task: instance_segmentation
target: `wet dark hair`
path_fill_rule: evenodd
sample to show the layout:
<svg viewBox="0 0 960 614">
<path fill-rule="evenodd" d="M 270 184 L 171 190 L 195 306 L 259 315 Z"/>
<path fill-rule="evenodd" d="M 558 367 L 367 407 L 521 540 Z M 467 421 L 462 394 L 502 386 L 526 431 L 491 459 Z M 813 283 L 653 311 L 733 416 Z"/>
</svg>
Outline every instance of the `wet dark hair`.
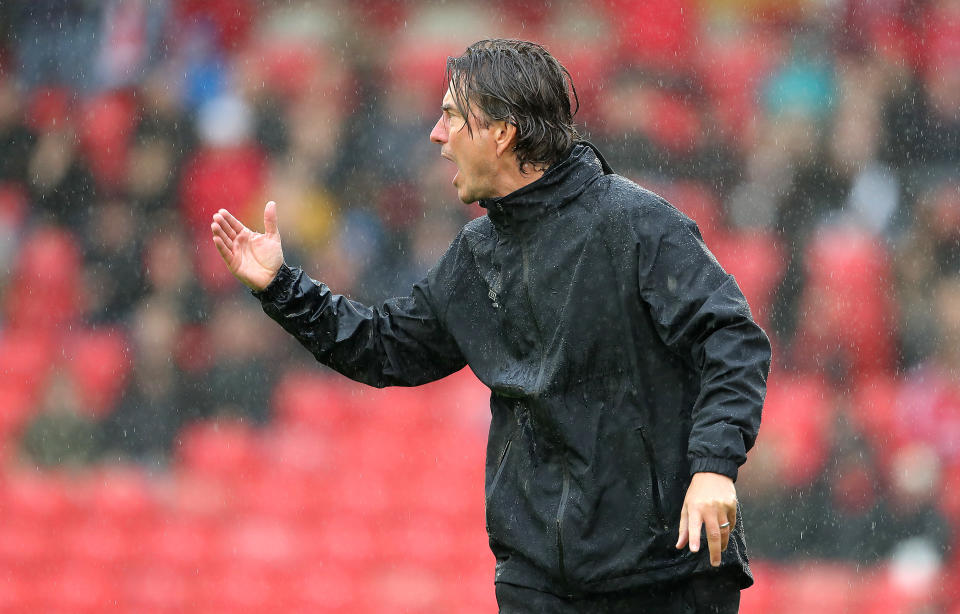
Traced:
<svg viewBox="0 0 960 614">
<path fill-rule="evenodd" d="M 579 109 L 579 102 L 570 73 L 541 45 L 521 40 L 493 39 L 479 41 L 469 46 L 462 56 L 447 58 L 446 75 L 454 101 L 466 119 L 473 113 L 482 126 L 491 121 L 505 121 L 518 127 L 514 150 L 523 173 L 527 164 L 540 168 L 550 167 L 566 158 L 579 136 L 573 124 L 573 116 Z M 568 86 L 577 107 L 571 110 Z M 467 127 L 472 137 L 472 129 L 467 121 Z"/>
</svg>

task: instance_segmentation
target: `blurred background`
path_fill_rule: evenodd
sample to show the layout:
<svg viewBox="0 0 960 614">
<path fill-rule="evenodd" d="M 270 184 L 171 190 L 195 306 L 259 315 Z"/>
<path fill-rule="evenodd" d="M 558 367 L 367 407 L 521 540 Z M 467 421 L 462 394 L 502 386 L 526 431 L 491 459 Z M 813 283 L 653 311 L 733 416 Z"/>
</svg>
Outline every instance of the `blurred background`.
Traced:
<svg viewBox="0 0 960 614">
<path fill-rule="evenodd" d="M 372 303 L 409 290 L 464 223 L 484 210 L 460 204 L 450 183 L 454 169 L 427 140 L 439 112 L 445 59 L 481 38 L 508 36 L 540 41 L 572 71 L 581 105 L 577 123 L 617 171 L 664 195 L 698 222 L 709 246 L 737 280 L 774 343 L 775 357 L 759 440 L 738 482 L 757 585 L 743 593 L 742 613 L 960 614 L 960 330 L 960 3 L 956 0 L 634 0 L 524 1 L 37 0 L 0 3 L 0 613 L 189 612 L 494 612 L 493 561 L 483 533 L 483 453 L 489 414 L 486 389 L 467 371 L 422 388 L 374 391 L 335 377 L 261 313 L 257 301 L 225 270 L 208 237 L 211 213 L 224 206 L 258 229 L 265 200 L 277 200 L 286 258 L 341 293 Z"/>
</svg>

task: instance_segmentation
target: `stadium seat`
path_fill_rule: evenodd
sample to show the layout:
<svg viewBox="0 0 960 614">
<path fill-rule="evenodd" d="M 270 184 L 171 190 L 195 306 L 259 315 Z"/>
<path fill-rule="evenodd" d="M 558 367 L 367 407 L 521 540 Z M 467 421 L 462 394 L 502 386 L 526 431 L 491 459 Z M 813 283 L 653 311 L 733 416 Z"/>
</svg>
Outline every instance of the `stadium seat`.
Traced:
<svg viewBox="0 0 960 614">
<path fill-rule="evenodd" d="M 95 96 L 83 102 L 80 107 L 78 133 L 82 153 L 92 174 L 100 187 L 109 191 L 118 189 L 126 174 L 128 151 L 136 120 L 137 108 L 136 102 L 128 93 L 120 91 L 110 91 Z"/>
<path fill-rule="evenodd" d="M 108 572 L 84 561 L 69 564 L 51 569 L 45 573 L 42 591 L 39 600 L 42 605 L 40 611 L 52 614 L 99 614 L 110 609 L 115 602 L 118 591 L 119 579 Z"/>
<path fill-rule="evenodd" d="M 896 308 L 889 290 L 891 283 L 889 255 L 880 240 L 852 227 L 835 226 L 824 228 L 815 235 L 805 251 L 806 282 L 799 310 L 806 315 L 800 321 L 793 349 L 794 362 L 804 368 L 821 370 L 833 365 L 852 381 L 873 373 L 892 374 L 895 362 Z"/>
<path fill-rule="evenodd" d="M 305 529 L 302 535 L 304 542 L 304 563 L 307 568 L 328 569 L 341 569 L 353 574 L 360 574 L 382 558 L 382 551 L 374 533 L 372 520 L 365 518 L 341 513 L 328 515 L 323 522 L 314 528 Z"/>
<path fill-rule="evenodd" d="M 131 365 L 129 345 L 122 328 L 99 328 L 97 329 L 82 329 L 69 334 L 63 345 L 68 368 L 71 373 L 81 401 L 80 408 L 91 417 L 98 418 L 110 413 L 123 391 Z"/>
<path fill-rule="evenodd" d="M 897 412 L 897 400 L 900 393 L 900 381 L 884 374 L 875 374 L 859 380 L 853 392 L 852 403 L 849 404 L 849 417 L 859 432 L 863 434 L 870 441 L 872 449 L 877 453 L 882 464 L 886 463 L 891 455 L 905 443 L 908 436 L 900 427 Z"/>
<path fill-rule="evenodd" d="M 41 227 L 31 233 L 23 243 L 10 285 L 5 296 L 4 312 L 9 330 L 26 330 L 33 334 L 46 334 L 79 317 L 81 310 L 81 251 L 76 237 L 66 230 L 49 227 Z M 38 309 L 36 305 L 43 305 L 44 309 Z"/>
<path fill-rule="evenodd" d="M 274 389 L 271 404 L 273 416 L 282 424 L 297 428 L 303 428 L 316 433 L 327 434 L 347 428 L 356 420 L 356 416 L 351 416 L 352 408 L 350 386 L 341 381 L 340 376 L 329 374 L 320 374 L 315 371 L 291 371 L 283 376 Z"/>
<path fill-rule="evenodd" d="M 694 37 L 699 26 L 698 19 L 699 13 L 690 2 L 675 2 L 668 0 L 605 0 L 601 5 L 607 10 L 610 20 L 618 29 L 613 38 L 619 42 L 620 60 L 671 75 L 691 70 L 693 63 Z"/>
<path fill-rule="evenodd" d="M 307 614 L 314 612 L 328 612 L 332 614 L 359 614 L 363 596 L 367 588 L 363 577 L 354 570 L 347 571 L 336 565 L 318 563 L 307 568 L 294 579 L 292 593 L 293 600 L 291 612 Z"/>
<path fill-rule="evenodd" d="M 749 305 L 756 320 L 765 330 L 770 330 L 769 318 L 775 291 L 786 270 L 786 258 L 783 248 L 772 233 L 759 230 L 741 230 L 728 233 L 711 245 L 712 250 L 725 270 L 734 276 Z"/>
<path fill-rule="evenodd" d="M 699 181 L 686 180 L 665 183 L 655 186 L 657 192 L 695 222 L 706 244 L 711 250 L 715 250 L 727 233 L 727 228 L 724 220 L 719 197 L 713 188 Z"/>
<path fill-rule="evenodd" d="M 209 422 L 196 422 L 185 427 L 181 433 L 175 455 L 178 462 L 187 470 L 197 475 L 231 484 L 247 479 L 258 471 L 262 463 L 255 433 L 252 427 L 239 421 L 220 420 Z"/>
<path fill-rule="evenodd" d="M 190 607 L 191 595 L 189 574 L 176 572 L 157 566 L 150 566 L 132 570 L 124 575 L 120 589 L 120 603 L 131 612 L 149 612 L 159 614 L 176 614 L 181 612 L 192 611 Z"/>
<path fill-rule="evenodd" d="M 763 427 L 756 445 L 771 451 L 779 461 L 780 478 L 788 489 L 810 484 L 822 471 L 829 455 L 836 408 L 833 391 L 820 376 L 813 374 L 802 376 L 777 374 L 769 379 L 767 395 L 763 412 Z"/>
<path fill-rule="evenodd" d="M 74 96 L 66 87 L 40 87 L 33 90 L 26 105 L 25 120 L 30 129 L 38 133 L 45 133 L 71 125 L 74 113 Z"/>
<path fill-rule="evenodd" d="M 759 90 L 766 78 L 776 66 L 783 54 L 783 43 L 772 32 L 759 28 L 753 28 L 749 32 L 715 41 L 704 41 L 697 62 L 697 72 L 713 104 L 714 116 L 718 121 L 725 137 L 730 138 L 735 144 L 749 142 L 751 120 L 758 115 Z"/>
<path fill-rule="evenodd" d="M 33 414 L 36 405 L 37 387 L 21 381 L 5 373 L 0 370 L 0 406 L 3 410 L 0 414 L 0 445 L 13 445 L 13 440 L 21 434 L 23 429 Z"/>
<path fill-rule="evenodd" d="M 808 562 L 799 562 L 788 567 L 778 576 L 777 587 L 777 602 L 780 607 L 779 611 L 786 614 L 812 612 L 820 614 L 848 614 L 852 612 L 861 612 L 861 589 L 863 582 L 861 571 L 851 564 L 832 563 L 813 560 Z"/>
<path fill-rule="evenodd" d="M 304 553 L 304 545 L 294 526 L 275 519 L 249 517 L 239 520 L 222 532 L 219 556 L 222 562 L 247 566 L 265 572 L 272 570 L 286 571 L 298 567 Z"/>
<path fill-rule="evenodd" d="M 39 527 L 67 527 L 80 512 L 76 501 L 70 498 L 62 475 L 51 472 L 24 470 L 7 470 L 0 479 L 0 506 L 5 523 L 31 525 Z"/>
<path fill-rule="evenodd" d="M 209 569 L 216 558 L 218 531 L 207 524 L 178 516 L 168 516 L 151 527 L 144 537 L 142 566 L 149 570 L 157 570 L 181 577 L 189 577 L 195 575 L 199 569 Z"/>
</svg>

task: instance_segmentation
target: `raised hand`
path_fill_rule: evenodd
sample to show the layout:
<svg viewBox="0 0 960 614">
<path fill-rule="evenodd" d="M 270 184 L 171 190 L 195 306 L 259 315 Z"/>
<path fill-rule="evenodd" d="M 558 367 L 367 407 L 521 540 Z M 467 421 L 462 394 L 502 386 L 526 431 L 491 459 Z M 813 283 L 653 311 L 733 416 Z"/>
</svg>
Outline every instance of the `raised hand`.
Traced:
<svg viewBox="0 0 960 614">
<path fill-rule="evenodd" d="M 213 241 L 231 273 L 247 286 L 255 290 L 263 290 L 272 281 L 283 262 L 283 256 L 277 221 L 276 203 L 271 201 L 266 204 L 264 211 L 264 225 L 265 233 L 258 233 L 246 227 L 224 208 L 213 215 L 211 227 L 213 234 Z"/>
</svg>

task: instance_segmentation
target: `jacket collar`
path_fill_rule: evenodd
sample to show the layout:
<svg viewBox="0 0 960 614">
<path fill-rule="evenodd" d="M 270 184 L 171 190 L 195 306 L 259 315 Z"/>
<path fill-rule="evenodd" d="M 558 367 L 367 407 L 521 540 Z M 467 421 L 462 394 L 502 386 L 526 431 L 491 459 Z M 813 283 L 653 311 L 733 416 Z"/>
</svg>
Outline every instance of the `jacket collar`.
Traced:
<svg viewBox="0 0 960 614">
<path fill-rule="evenodd" d="M 580 195 L 590 182 L 602 174 L 608 174 L 613 172 L 596 147 L 586 141 L 581 141 L 575 144 L 567 159 L 549 168 L 539 179 L 500 198 L 479 200 L 479 204 L 486 209 L 491 220 L 499 230 L 507 229 L 514 225 L 538 218 L 552 210 L 559 209 Z"/>
</svg>

